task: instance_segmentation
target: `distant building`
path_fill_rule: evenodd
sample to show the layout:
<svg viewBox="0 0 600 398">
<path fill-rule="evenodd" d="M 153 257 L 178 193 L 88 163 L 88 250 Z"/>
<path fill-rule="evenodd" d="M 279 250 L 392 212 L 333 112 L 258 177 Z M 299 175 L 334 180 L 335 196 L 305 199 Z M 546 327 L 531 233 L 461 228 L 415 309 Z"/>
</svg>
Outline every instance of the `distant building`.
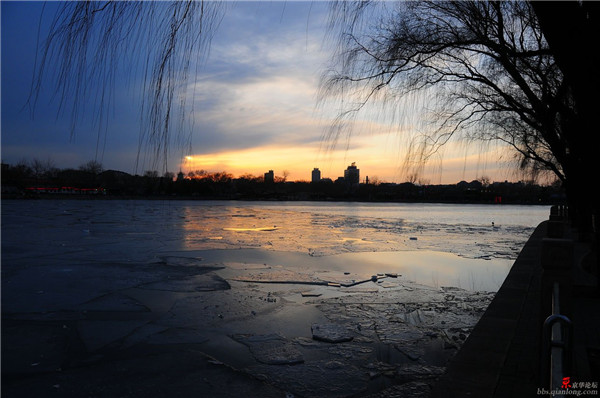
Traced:
<svg viewBox="0 0 600 398">
<path fill-rule="evenodd" d="M 352 186 L 360 184 L 359 183 L 360 179 L 359 174 L 360 170 L 359 170 L 356 165 L 354 161 L 344 172 L 344 179 L 346 183 Z"/>
<path fill-rule="evenodd" d="M 264 174 L 264 182 L 267 183 L 274 183 L 274 172 L 273 170 L 269 170 L 268 172 Z"/>
<path fill-rule="evenodd" d="M 321 173 L 319 169 L 318 168 L 314 168 L 312 172 L 312 177 L 311 181 L 313 182 L 317 182 L 321 181 Z"/>
<path fill-rule="evenodd" d="M 180 170 L 178 174 L 177 175 L 177 181 L 183 181 L 184 179 L 184 173 Z"/>
</svg>

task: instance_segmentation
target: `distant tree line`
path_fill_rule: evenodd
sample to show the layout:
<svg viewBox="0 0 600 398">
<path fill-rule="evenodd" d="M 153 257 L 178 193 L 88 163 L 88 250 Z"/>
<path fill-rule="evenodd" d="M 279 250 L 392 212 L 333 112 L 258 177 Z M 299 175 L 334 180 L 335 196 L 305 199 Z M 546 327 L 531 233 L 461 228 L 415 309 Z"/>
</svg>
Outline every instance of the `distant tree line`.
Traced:
<svg viewBox="0 0 600 398">
<path fill-rule="evenodd" d="M 378 182 L 356 186 L 347 184 L 342 180 L 335 181 L 325 180 L 314 182 L 298 181 L 294 182 L 286 181 L 287 176 L 275 178 L 274 182 L 265 182 L 264 178 L 246 174 L 236 178 L 228 172 L 211 172 L 200 170 L 177 175 L 170 172 L 160 175 L 155 171 L 147 171 L 140 175 L 132 175 L 121 171 L 103 170 L 102 165 L 94 161 L 87 162 L 76 169 L 59 169 L 50 161 L 35 160 L 14 165 L 2 164 L 2 198 L 26 198 L 49 197 L 83 192 L 113 198 L 221 199 L 230 200 L 312 200 L 329 201 L 342 200 L 396 202 L 500 203 L 507 204 L 561 204 L 564 200 L 564 195 L 559 184 L 545 186 L 523 182 L 491 182 L 486 177 L 469 182 L 463 181 L 456 184 L 438 185 L 425 185 L 409 182 L 399 184 Z"/>
</svg>

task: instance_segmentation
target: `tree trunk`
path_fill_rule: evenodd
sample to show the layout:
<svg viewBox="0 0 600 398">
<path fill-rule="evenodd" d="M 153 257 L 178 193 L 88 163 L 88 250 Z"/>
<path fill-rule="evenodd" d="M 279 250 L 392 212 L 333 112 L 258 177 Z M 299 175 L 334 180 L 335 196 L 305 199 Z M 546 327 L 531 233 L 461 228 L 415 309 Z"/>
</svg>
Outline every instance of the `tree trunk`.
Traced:
<svg viewBox="0 0 600 398">
<path fill-rule="evenodd" d="M 598 143 L 600 135 L 598 117 L 600 106 L 600 75 L 598 67 L 600 58 L 600 2 L 590 1 L 530 1 L 540 23 L 542 30 L 557 63 L 564 75 L 564 79 L 572 90 L 576 120 L 570 123 L 571 128 L 565 132 L 569 155 L 568 165 L 562 165 L 565 169 L 567 194 L 571 213 L 574 217 L 574 221 L 586 240 L 590 241 L 596 254 L 599 242 L 598 235 L 600 198 L 595 197 L 594 188 L 600 186 L 598 177 L 599 163 Z M 598 259 L 596 273 L 600 265 Z"/>
</svg>

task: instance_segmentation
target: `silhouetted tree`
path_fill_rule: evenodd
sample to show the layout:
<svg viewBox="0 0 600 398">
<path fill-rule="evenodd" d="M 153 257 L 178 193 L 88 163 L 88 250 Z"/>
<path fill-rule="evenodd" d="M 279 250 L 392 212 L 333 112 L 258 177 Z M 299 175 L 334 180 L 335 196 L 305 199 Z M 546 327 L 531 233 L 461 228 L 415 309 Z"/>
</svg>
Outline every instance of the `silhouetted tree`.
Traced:
<svg viewBox="0 0 600 398">
<path fill-rule="evenodd" d="M 172 172 L 165 172 L 163 175 L 164 180 L 173 181 L 175 177 L 175 174 Z"/>
<path fill-rule="evenodd" d="M 408 164 L 416 167 L 414 172 L 444 145 L 454 138 L 472 141 L 499 141 L 512 146 L 520 157 L 520 165 L 535 170 L 549 170 L 564 180 L 564 172 L 557 158 L 562 151 L 559 131 L 547 120 L 554 120 L 559 109 L 563 112 L 567 98 L 562 87 L 562 76 L 551 56 L 531 7 L 525 2 L 458 1 L 454 2 L 421 1 L 415 2 L 384 3 L 386 8 L 372 29 L 361 29 L 361 17 L 374 17 L 368 11 L 369 3 L 361 2 L 353 7 L 344 2 L 333 10 L 340 27 L 340 47 L 344 49 L 336 60 L 336 67 L 323 80 L 324 95 L 333 94 L 344 101 L 343 118 L 352 117 L 374 100 L 402 105 L 400 117 L 410 118 L 415 111 L 426 124 L 420 121 L 421 129 L 413 141 L 413 149 Z M 416 109 L 405 110 L 412 103 L 416 103 Z"/>
<path fill-rule="evenodd" d="M 284 170 L 283 172 L 283 176 L 275 176 L 274 178 L 274 182 L 277 183 L 284 183 L 286 182 L 288 178 L 290 173 L 288 170 Z"/>
<path fill-rule="evenodd" d="M 90 173 L 96 175 L 100 174 L 103 170 L 102 164 L 101 163 L 94 160 L 91 160 L 79 166 L 79 170 Z"/>
<path fill-rule="evenodd" d="M 573 110 L 571 117 L 563 121 L 565 138 L 569 143 L 564 166 L 569 177 L 565 183 L 572 211 L 585 232 L 592 227 L 597 239 L 600 227 L 599 200 L 588 192 L 590 186 L 598 185 L 598 175 L 589 171 L 598 169 L 597 152 L 600 137 L 597 114 L 599 108 L 600 76 L 598 65 L 600 65 L 600 54 L 597 50 L 600 38 L 600 3 L 591 1 L 563 1 L 559 2 L 533 1 L 531 4 L 538 18 L 551 52 L 564 76 L 564 80 L 572 99 L 571 106 Z M 595 225 L 590 225 L 590 219 L 595 221 Z"/>
<path fill-rule="evenodd" d="M 573 2 L 568 7 L 572 12 L 561 15 L 551 2 L 537 5 L 538 14 L 548 13 L 542 27 L 533 6 L 537 2 L 439 1 L 424 0 L 416 2 L 336 2 L 332 10 L 332 24 L 338 33 L 340 51 L 333 68 L 324 76 L 322 97 L 340 99 L 342 108 L 338 123 L 331 131 L 334 141 L 346 126 L 345 122 L 365 110 L 372 103 L 387 105 L 400 110 L 399 118 L 420 129 L 412 141 L 406 166 L 416 172 L 450 140 L 465 140 L 471 142 L 501 142 L 512 148 L 520 167 L 534 174 L 548 170 L 565 184 L 574 209 L 584 213 L 588 224 L 595 207 L 582 190 L 584 177 L 595 167 L 589 143 L 597 124 L 587 124 L 585 115 L 593 114 L 590 98 L 596 98 L 598 92 L 585 87 L 586 82 L 597 85 L 597 52 L 590 47 L 587 35 L 597 31 L 597 27 L 584 29 L 586 33 L 571 39 L 578 42 L 570 49 L 570 40 L 559 39 L 567 51 L 559 57 L 546 40 L 546 32 L 561 36 L 564 30 L 563 18 L 569 18 L 568 26 L 578 31 L 577 23 L 586 24 L 590 17 Z M 587 55 L 586 49 L 595 54 L 584 70 L 576 70 L 576 62 Z M 560 57 L 572 68 L 562 66 Z M 420 119 L 410 118 L 416 110 Z M 569 74 L 582 74 L 571 80 Z"/>
<path fill-rule="evenodd" d="M 144 177 L 151 179 L 155 179 L 158 178 L 159 174 L 158 171 L 154 170 L 147 170 L 146 172 L 145 170 Z"/>
<path fill-rule="evenodd" d="M 58 170 L 55 163 L 52 159 L 47 159 L 45 162 L 37 158 L 34 158 L 30 163 L 29 168 L 35 178 L 50 178 L 55 176 Z"/>
<path fill-rule="evenodd" d="M 250 173 L 246 173 L 241 175 L 237 178 L 240 180 L 243 180 L 253 182 L 262 182 L 264 181 L 264 177 L 262 176 L 257 176 Z"/>
</svg>

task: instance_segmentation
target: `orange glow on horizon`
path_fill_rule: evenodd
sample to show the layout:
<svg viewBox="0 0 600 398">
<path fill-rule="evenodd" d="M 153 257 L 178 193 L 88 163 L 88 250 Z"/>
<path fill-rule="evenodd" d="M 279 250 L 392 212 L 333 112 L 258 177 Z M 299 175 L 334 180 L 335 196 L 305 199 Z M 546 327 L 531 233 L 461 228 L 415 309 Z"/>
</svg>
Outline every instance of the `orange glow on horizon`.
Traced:
<svg viewBox="0 0 600 398">
<path fill-rule="evenodd" d="M 280 147 L 262 147 L 235 151 L 226 151 L 208 154 L 187 155 L 181 165 L 182 170 L 190 171 L 203 170 L 210 172 L 216 172 L 225 171 L 237 177 L 246 174 L 252 174 L 256 176 L 261 176 L 270 170 L 274 170 L 276 175 L 283 175 L 284 171 L 289 173 L 289 180 L 309 180 L 311 170 L 315 167 L 316 157 L 315 152 L 309 150 L 299 150 L 294 148 Z"/>
<path fill-rule="evenodd" d="M 249 174 L 259 177 L 270 170 L 274 171 L 275 176 L 287 176 L 287 181 L 310 181 L 313 168 L 319 168 L 322 178 L 336 179 L 344 174 L 344 170 L 354 161 L 360 171 L 360 181 L 363 182 L 368 175 L 370 181 L 403 183 L 408 180 L 401 169 L 403 157 L 392 151 L 390 143 L 371 138 L 355 148 L 325 151 L 309 146 L 267 146 L 238 150 L 225 151 L 207 154 L 196 154 L 185 156 L 179 168 L 186 173 L 192 171 L 203 170 L 210 172 L 227 172 L 236 177 Z M 471 155 L 463 153 L 447 151 L 441 163 L 428 165 L 417 182 L 428 184 L 454 184 L 462 180 L 471 181 L 485 176 L 494 181 L 511 180 L 512 169 L 505 164 L 500 166 L 497 165 L 498 150 Z"/>
</svg>

